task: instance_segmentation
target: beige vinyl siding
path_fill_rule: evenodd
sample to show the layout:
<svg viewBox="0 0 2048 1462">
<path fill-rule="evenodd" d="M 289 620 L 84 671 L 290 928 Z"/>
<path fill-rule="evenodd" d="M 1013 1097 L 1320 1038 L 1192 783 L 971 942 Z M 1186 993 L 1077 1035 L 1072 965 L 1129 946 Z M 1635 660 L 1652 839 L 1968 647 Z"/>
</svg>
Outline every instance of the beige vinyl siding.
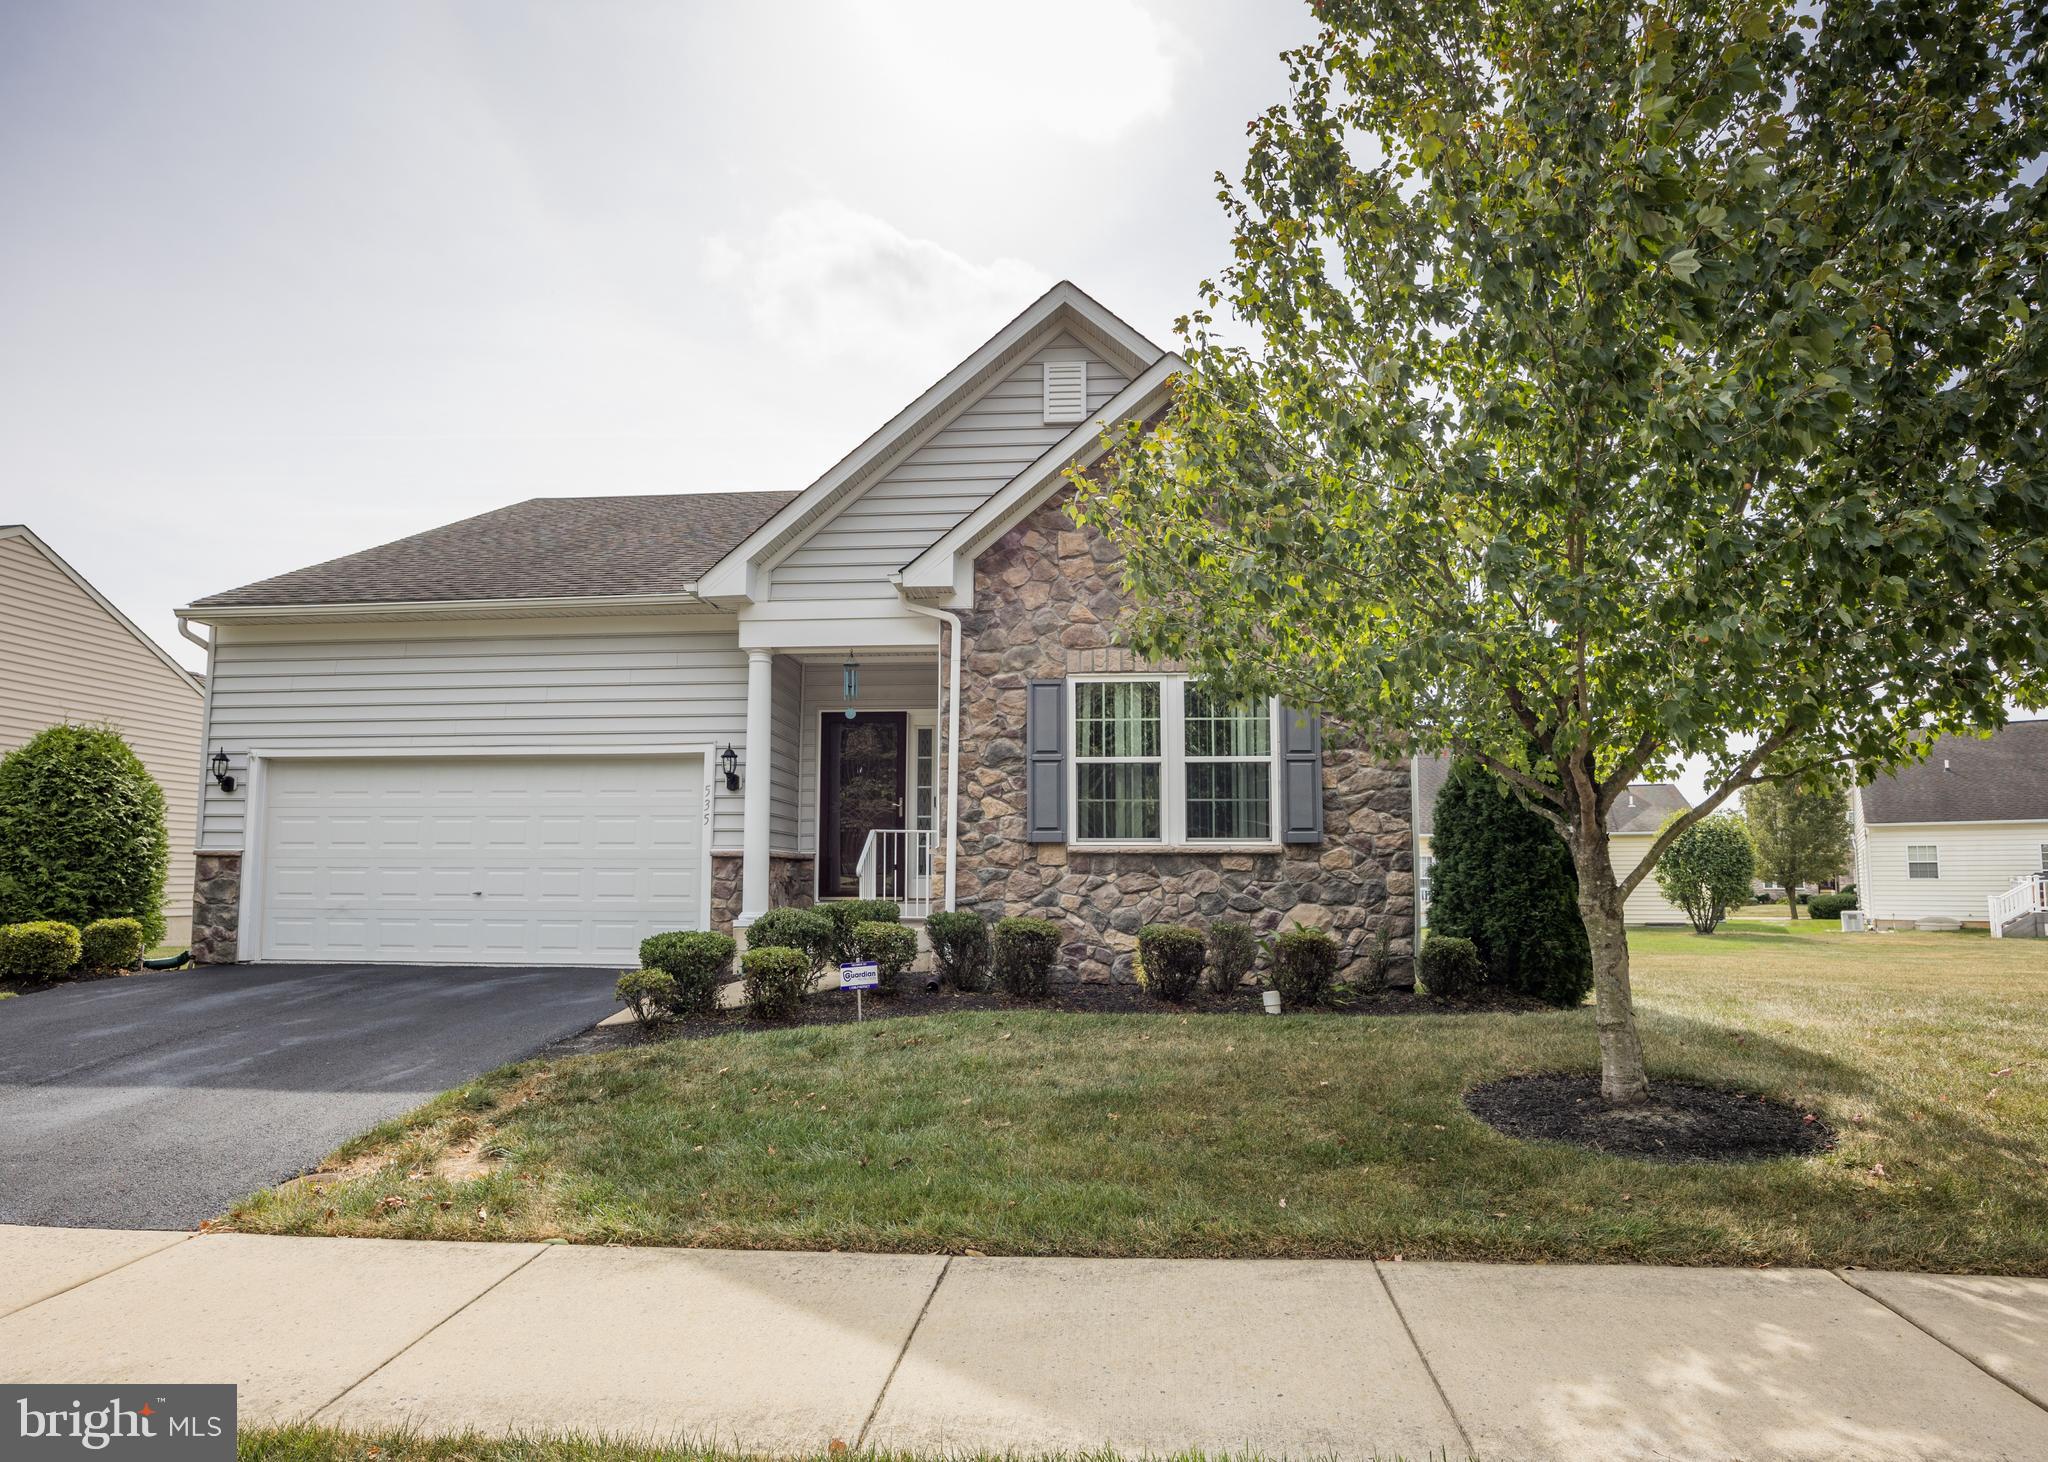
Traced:
<svg viewBox="0 0 2048 1462">
<path fill-rule="evenodd" d="M 1989 823 L 1865 824 L 1859 828 L 1859 907 L 1878 921 L 1909 921 L 1929 917 L 1947 917 L 1982 925 L 1988 921 L 1988 896 L 2005 891 L 2019 875 L 2040 870 L 2043 844 L 2048 842 L 2048 820 Z M 1908 870 L 1908 848 L 1931 844 L 1937 851 L 1938 878 L 1910 878 Z"/>
<path fill-rule="evenodd" d="M 1625 922 L 1632 925 L 1661 924 L 1682 924 L 1686 922 L 1685 914 L 1661 896 L 1652 871 L 1630 896 L 1625 905 Z M 1626 877 L 1641 861 L 1655 837 L 1651 834 L 1612 836 L 1610 844 L 1612 861 L 1617 877 Z M 1432 837 L 1418 837 L 1418 854 L 1425 859 L 1433 857 Z"/>
<path fill-rule="evenodd" d="M 667 747 L 735 745 L 744 763 L 746 659 L 730 622 L 698 616 L 646 616 L 629 619 L 514 620 L 308 627 L 222 626 L 213 659 L 210 744 L 226 749 L 241 781 L 230 795 L 208 785 L 201 846 L 215 851 L 243 848 L 248 751 L 464 750 L 478 748 Z M 720 778 L 715 783 L 712 848 L 740 847 L 743 793 L 727 793 Z M 796 676 L 778 667 L 778 679 L 793 686 Z"/>
<path fill-rule="evenodd" d="M 1685 912 L 1662 896 L 1653 867 L 1631 894 L 1625 905 L 1625 921 L 1632 925 L 1682 925 L 1688 922 Z M 1614 835 L 1610 841 L 1610 854 L 1617 878 L 1626 878 L 1642 861 L 1655 839 L 1655 833 Z"/>
<path fill-rule="evenodd" d="M 24 536 L 0 537 L 0 645 L 4 645 L 4 675 L 0 675 L 0 753 L 19 745 L 50 725 L 67 722 L 112 724 L 125 737 L 164 792 L 171 856 L 164 901 L 170 941 L 189 940 L 194 843 L 200 776 L 203 697 L 195 685 L 168 666 L 155 650 Z"/>
<path fill-rule="evenodd" d="M 772 595 L 779 600 L 811 601 L 895 595 L 887 579 L 1071 431 L 1073 426 L 1043 423 L 1042 366 L 1046 360 L 1086 359 L 1089 411 L 1098 410 L 1128 384 L 1128 377 L 1063 332 L 966 404 L 942 428 L 825 521 L 772 569 Z"/>
<path fill-rule="evenodd" d="M 819 786 L 819 736 L 821 715 L 844 711 L 841 663 L 810 662 L 803 665 L 803 692 L 798 799 L 799 849 L 815 853 Z M 940 664 L 936 655 L 915 659 L 861 660 L 860 689 L 856 710 L 908 710 L 935 711 L 939 703 Z M 972 733 L 964 724 L 963 735 Z"/>
</svg>

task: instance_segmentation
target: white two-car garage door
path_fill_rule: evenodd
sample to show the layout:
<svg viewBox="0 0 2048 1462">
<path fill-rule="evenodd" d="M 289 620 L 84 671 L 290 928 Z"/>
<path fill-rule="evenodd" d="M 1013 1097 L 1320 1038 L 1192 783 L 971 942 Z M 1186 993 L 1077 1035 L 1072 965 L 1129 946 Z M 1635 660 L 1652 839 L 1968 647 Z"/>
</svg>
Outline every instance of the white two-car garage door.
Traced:
<svg viewBox="0 0 2048 1462">
<path fill-rule="evenodd" d="M 650 932 L 699 927 L 703 896 L 705 773 L 699 756 L 463 756 L 435 758 L 277 759 L 266 762 L 261 815 L 258 957 L 267 959 L 498 964 L 602 964 L 626 969 L 637 962 L 637 943 Z"/>
</svg>

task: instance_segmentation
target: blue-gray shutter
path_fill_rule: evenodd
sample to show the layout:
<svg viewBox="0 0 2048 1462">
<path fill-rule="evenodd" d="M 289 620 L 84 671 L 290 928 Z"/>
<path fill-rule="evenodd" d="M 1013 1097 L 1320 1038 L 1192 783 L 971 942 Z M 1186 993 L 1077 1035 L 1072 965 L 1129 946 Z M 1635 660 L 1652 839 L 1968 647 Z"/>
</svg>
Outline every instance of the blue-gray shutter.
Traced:
<svg viewBox="0 0 2048 1462">
<path fill-rule="evenodd" d="M 1027 841 L 1035 843 L 1064 843 L 1067 839 L 1066 739 L 1067 725 L 1064 707 L 1064 681 L 1059 679 L 1031 680 L 1028 686 L 1026 733 L 1026 791 Z"/>
<path fill-rule="evenodd" d="M 1282 736 L 1282 842 L 1290 844 L 1311 844 L 1323 841 L 1322 755 L 1319 716 L 1282 705 L 1281 710 Z"/>
</svg>

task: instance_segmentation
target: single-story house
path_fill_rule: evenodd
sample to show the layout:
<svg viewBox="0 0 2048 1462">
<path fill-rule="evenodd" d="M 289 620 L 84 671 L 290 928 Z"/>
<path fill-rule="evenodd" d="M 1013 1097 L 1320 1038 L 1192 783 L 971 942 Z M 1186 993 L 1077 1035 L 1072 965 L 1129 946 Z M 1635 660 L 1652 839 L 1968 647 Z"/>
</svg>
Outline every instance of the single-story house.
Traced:
<svg viewBox="0 0 2048 1462">
<path fill-rule="evenodd" d="M 2048 870 L 2048 719 L 2013 721 L 1986 738 L 1966 735 L 1940 737 L 1926 759 L 1854 789 L 1851 798 L 1854 856 L 1860 909 L 1875 927 L 1909 927 L 1923 920 L 1955 921 L 1968 927 L 1987 927 L 1992 900 Z"/>
<path fill-rule="evenodd" d="M 1668 783 L 1635 783 L 1618 797 L 1608 816 L 1611 856 L 1617 875 L 1624 877 L 1640 864 L 1662 826 L 1674 814 L 1688 810 L 1691 805 L 1676 786 Z M 1417 885 L 1420 922 L 1426 926 L 1432 851 L 1434 806 L 1449 771 L 1450 759 L 1440 756 L 1419 756 L 1413 759 Z M 1662 896 L 1652 872 L 1631 894 L 1623 907 L 1626 923 L 1637 925 L 1685 924 L 1685 913 Z"/>
<path fill-rule="evenodd" d="M 207 742 L 231 773 L 206 787 L 196 888 L 201 959 L 627 964 L 649 931 L 744 927 L 770 907 L 863 892 L 897 900 L 911 919 L 943 907 L 1064 920 L 1069 970 L 1093 979 L 1127 968 L 1138 927 L 1159 918 L 1327 925 L 1358 962 L 1384 927 L 1398 952 L 1412 947 L 1409 773 L 1324 742 L 1318 718 L 1274 704 L 1224 704 L 1115 644 L 1124 603 L 1113 548 L 1069 519 L 1067 468 L 1096 462 L 1105 425 L 1157 414 L 1182 363 L 1067 282 L 1049 291 L 802 491 L 535 500 L 200 600 L 179 614 L 211 629 Z"/>
<path fill-rule="evenodd" d="M 0 644 L 5 644 L 5 675 L 0 677 L 0 753 L 20 746 L 47 727 L 67 722 L 111 725 L 120 731 L 164 793 L 171 857 L 163 906 L 169 942 L 189 940 L 203 721 L 203 693 L 199 682 L 26 526 L 0 524 Z"/>
</svg>

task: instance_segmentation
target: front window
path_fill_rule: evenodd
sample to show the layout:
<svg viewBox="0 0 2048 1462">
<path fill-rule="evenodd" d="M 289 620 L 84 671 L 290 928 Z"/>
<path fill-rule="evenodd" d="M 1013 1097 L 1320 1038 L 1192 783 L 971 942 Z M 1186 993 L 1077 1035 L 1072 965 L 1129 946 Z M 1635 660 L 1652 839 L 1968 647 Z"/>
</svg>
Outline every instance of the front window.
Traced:
<svg viewBox="0 0 2048 1462">
<path fill-rule="evenodd" d="M 1907 849 L 1909 879 L 1939 879 L 1938 851 L 1936 845 L 1909 845 Z"/>
<path fill-rule="evenodd" d="M 1076 836 L 1083 840 L 1159 840 L 1162 836 L 1164 757 L 1162 684 L 1156 681 L 1078 682 L 1074 688 L 1076 788 Z"/>
<path fill-rule="evenodd" d="M 1268 841 L 1271 835 L 1272 769 L 1272 715 L 1270 705 L 1232 704 L 1191 689 L 1185 692 L 1186 827 L 1189 840 Z"/>
<path fill-rule="evenodd" d="M 1191 688 L 1183 677 L 1073 681 L 1074 835 L 1076 842 L 1270 843 L 1274 835 L 1276 778 L 1273 702 L 1237 703 Z"/>
</svg>

